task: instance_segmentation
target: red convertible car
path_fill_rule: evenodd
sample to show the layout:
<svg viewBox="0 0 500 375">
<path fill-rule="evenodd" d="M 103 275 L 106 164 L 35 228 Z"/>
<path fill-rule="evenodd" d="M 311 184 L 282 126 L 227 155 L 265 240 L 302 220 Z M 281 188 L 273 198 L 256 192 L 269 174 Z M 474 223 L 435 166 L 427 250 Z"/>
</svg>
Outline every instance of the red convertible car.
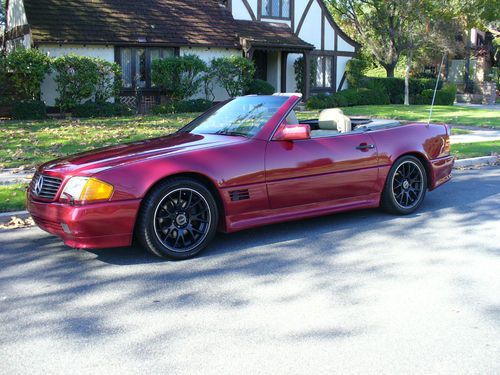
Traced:
<svg viewBox="0 0 500 375">
<path fill-rule="evenodd" d="M 39 227 L 62 238 L 67 245 L 77 248 L 97 248 L 129 246 L 135 238 L 147 249 L 158 256 L 183 259 L 193 256 L 205 248 L 217 231 L 231 232 L 262 225 L 356 209 L 379 207 L 396 214 L 411 214 L 421 205 L 427 190 L 432 190 L 450 179 L 454 159 L 450 155 L 449 130 L 446 125 L 350 119 L 335 109 L 324 110 L 316 120 L 297 121 L 294 109 L 301 99 L 298 94 L 271 96 L 245 96 L 217 105 L 172 135 L 97 150 L 52 161 L 39 167 L 28 190 L 28 209 Z"/>
</svg>

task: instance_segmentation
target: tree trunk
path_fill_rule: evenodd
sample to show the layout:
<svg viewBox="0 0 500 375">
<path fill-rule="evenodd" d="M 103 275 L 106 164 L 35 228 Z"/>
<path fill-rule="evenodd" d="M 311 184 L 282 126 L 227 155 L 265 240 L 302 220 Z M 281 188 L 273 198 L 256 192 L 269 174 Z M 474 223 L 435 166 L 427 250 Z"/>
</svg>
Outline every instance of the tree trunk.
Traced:
<svg viewBox="0 0 500 375">
<path fill-rule="evenodd" d="M 407 65 L 405 71 L 405 84 L 404 101 L 404 105 L 408 106 L 410 105 L 409 100 L 409 84 L 410 72 L 412 64 L 413 52 L 413 48 L 409 48 L 407 59 Z"/>
<path fill-rule="evenodd" d="M 471 88 L 470 70 L 470 66 L 471 44 L 471 30 L 469 27 L 467 34 L 466 54 L 465 58 L 464 77 L 464 91 L 467 93 L 472 93 L 473 91 L 472 86 Z"/>
<path fill-rule="evenodd" d="M 392 78 L 394 77 L 395 65 L 391 65 L 393 64 L 389 65 L 384 65 L 384 69 L 385 67 L 387 77 Z"/>
</svg>

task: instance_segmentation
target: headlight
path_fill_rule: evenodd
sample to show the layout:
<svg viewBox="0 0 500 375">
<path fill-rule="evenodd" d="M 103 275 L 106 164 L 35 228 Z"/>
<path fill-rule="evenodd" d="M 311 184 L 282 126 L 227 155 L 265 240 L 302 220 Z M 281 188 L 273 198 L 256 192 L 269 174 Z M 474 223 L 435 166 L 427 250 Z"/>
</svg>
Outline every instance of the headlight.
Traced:
<svg viewBox="0 0 500 375">
<path fill-rule="evenodd" d="M 114 189 L 112 185 L 94 178 L 84 177 L 72 177 L 66 184 L 62 194 L 62 199 L 67 199 L 71 197 L 74 201 L 84 202 L 102 200 L 106 200 L 111 197 Z"/>
</svg>

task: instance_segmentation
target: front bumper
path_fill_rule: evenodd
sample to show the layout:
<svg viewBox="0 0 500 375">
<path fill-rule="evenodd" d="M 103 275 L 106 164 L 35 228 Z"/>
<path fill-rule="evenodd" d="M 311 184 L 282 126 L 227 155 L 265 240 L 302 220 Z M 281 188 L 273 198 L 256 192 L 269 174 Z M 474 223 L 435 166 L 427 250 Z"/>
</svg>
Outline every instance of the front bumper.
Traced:
<svg viewBox="0 0 500 375">
<path fill-rule="evenodd" d="M 105 248 L 127 246 L 131 245 L 136 216 L 140 205 L 141 200 L 134 200 L 98 203 L 79 206 L 73 206 L 65 203 L 53 202 L 48 203 L 33 200 L 28 192 L 27 201 L 27 208 L 36 224 L 42 229 L 61 238 L 66 245 L 76 248 Z"/>
</svg>

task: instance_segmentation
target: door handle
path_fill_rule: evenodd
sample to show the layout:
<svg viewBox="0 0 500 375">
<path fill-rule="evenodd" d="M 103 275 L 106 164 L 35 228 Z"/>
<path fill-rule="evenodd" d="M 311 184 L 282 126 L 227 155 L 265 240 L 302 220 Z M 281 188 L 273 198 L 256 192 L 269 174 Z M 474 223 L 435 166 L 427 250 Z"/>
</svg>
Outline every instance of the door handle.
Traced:
<svg viewBox="0 0 500 375">
<path fill-rule="evenodd" d="M 370 149 L 374 149 L 375 147 L 375 145 L 373 144 L 362 143 L 356 147 L 356 149 L 364 151 L 366 151 Z"/>
</svg>

